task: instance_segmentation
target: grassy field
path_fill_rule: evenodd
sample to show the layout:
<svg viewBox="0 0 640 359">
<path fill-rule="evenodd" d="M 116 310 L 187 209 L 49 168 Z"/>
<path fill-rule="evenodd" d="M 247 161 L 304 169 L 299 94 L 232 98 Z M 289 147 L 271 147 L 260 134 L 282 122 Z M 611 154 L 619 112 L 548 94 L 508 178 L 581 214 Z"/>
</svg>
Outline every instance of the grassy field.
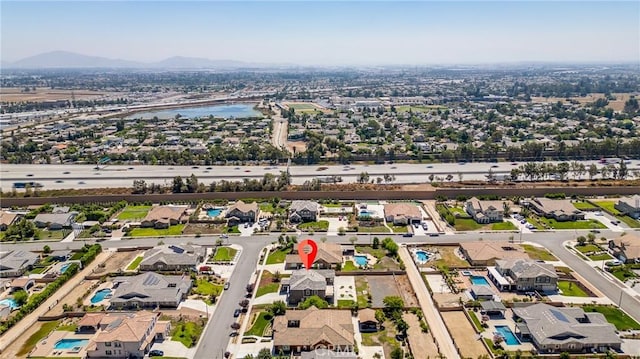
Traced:
<svg viewBox="0 0 640 359">
<path fill-rule="evenodd" d="M 597 209 L 597 207 L 587 202 L 574 202 L 573 205 L 576 209 L 583 210 L 593 210 Z"/>
<path fill-rule="evenodd" d="M 116 217 L 120 220 L 130 220 L 134 221 L 143 219 L 147 214 L 151 208 L 151 206 L 141 205 L 129 205 Z"/>
<path fill-rule="evenodd" d="M 630 317 L 625 313 L 619 309 L 615 307 L 611 306 L 599 305 L 587 305 L 582 308 L 587 312 L 598 312 L 602 314 L 606 317 L 607 321 L 615 325 L 616 328 L 621 331 L 632 329 L 633 330 L 640 330 L 640 324 Z"/>
<path fill-rule="evenodd" d="M 322 221 L 302 223 L 298 227 L 298 229 L 307 231 L 311 230 L 321 232 L 326 232 L 328 229 L 329 225 L 329 221 L 325 220 L 320 220 Z"/>
<path fill-rule="evenodd" d="M 276 293 L 279 287 L 279 283 L 273 281 L 274 275 L 270 272 L 265 270 L 262 274 L 258 287 L 256 291 L 256 298 L 269 293 Z"/>
<path fill-rule="evenodd" d="M 595 204 L 600 207 L 607 210 L 608 211 L 614 215 L 620 215 L 620 212 L 616 209 L 615 208 L 615 201 L 594 201 Z"/>
<path fill-rule="evenodd" d="M 356 246 L 356 252 L 359 253 L 365 253 L 370 254 L 377 258 L 378 259 L 380 259 L 386 256 L 386 250 L 382 248 L 374 249 L 372 247 L 368 246 Z M 380 242 L 382 242 L 382 238 L 380 238 Z"/>
<path fill-rule="evenodd" d="M 563 292 L 561 293 L 565 296 L 580 297 L 588 297 L 589 295 L 577 285 L 569 281 L 558 281 L 558 288 Z"/>
<path fill-rule="evenodd" d="M 353 261 L 346 261 L 344 265 L 342 267 L 342 271 L 344 272 L 355 271 L 359 269 L 354 263 Z"/>
<path fill-rule="evenodd" d="M 522 246 L 531 259 L 537 260 L 552 261 L 557 261 L 557 258 L 544 248 L 538 247 L 531 245 L 524 244 Z"/>
<path fill-rule="evenodd" d="M 460 218 L 456 218 L 454 228 L 458 231 L 472 231 L 477 230 L 483 227 L 483 225 L 477 223 L 474 219 Z"/>
<path fill-rule="evenodd" d="M 60 321 L 54 321 L 50 322 L 47 322 L 41 325 L 40 329 L 27 339 L 20 350 L 17 354 L 19 356 L 23 356 L 27 354 L 34 348 L 37 343 L 43 339 L 52 331 L 57 327 Z"/>
<path fill-rule="evenodd" d="M 128 232 L 130 237 L 144 237 L 167 236 L 174 236 L 181 235 L 184 228 L 184 224 L 179 224 L 177 225 L 171 226 L 167 229 L 143 228 L 135 228 Z"/>
<path fill-rule="evenodd" d="M 550 227 L 554 229 L 604 229 L 607 227 L 599 221 L 593 219 L 589 220 L 577 221 L 572 221 L 558 222 L 553 219 L 543 218 L 545 217 L 540 217 L 539 220 L 542 223 L 546 223 Z"/>
<path fill-rule="evenodd" d="M 634 219 L 628 216 L 617 216 L 615 217 L 629 226 L 629 227 L 634 228 L 640 228 L 640 221 Z"/>
<path fill-rule="evenodd" d="M 234 259 L 237 253 L 237 250 L 229 247 L 218 247 L 213 257 L 213 261 L 230 261 Z"/>
<path fill-rule="evenodd" d="M 387 227 L 383 226 L 375 226 L 371 227 L 367 226 L 359 226 L 358 228 L 358 232 L 365 233 L 390 233 L 389 229 Z"/>
<path fill-rule="evenodd" d="M 607 260 L 613 259 L 613 257 L 606 253 L 599 253 L 601 254 L 588 255 L 588 258 L 592 260 L 592 261 Z"/>
<path fill-rule="evenodd" d="M 266 202 L 268 203 L 261 203 L 260 202 L 259 207 L 262 212 L 279 213 L 283 213 L 287 210 L 286 209 L 279 206 L 274 206 L 274 204 L 270 202 Z"/>
<path fill-rule="evenodd" d="M 203 330 L 203 326 L 200 325 L 194 322 L 182 322 L 176 324 L 171 334 L 171 338 L 173 341 L 177 341 L 183 344 L 185 347 L 190 348 L 195 345 Z"/>
<path fill-rule="evenodd" d="M 582 253 L 594 252 L 598 252 L 602 251 L 602 248 L 596 245 L 592 244 L 585 244 L 584 246 L 576 245 L 575 248 Z"/>
<path fill-rule="evenodd" d="M 49 230 L 36 228 L 36 232 L 41 240 L 62 240 L 65 236 L 69 234 L 71 232 L 68 230 Z"/>
<path fill-rule="evenodd" d="M 492 224 L 491 229 L 494 230 L 517 230 L 517 228 L 512 222 L 506 221 L 505 222 L 495 223 Z"/>
<path fill-rule="evenodd" d="M 365 277 L 361 276 L 356 276 L 355 278 L 356 290 L 357 300 L 359 308 L 364 308 L 369 306 L 366 293 L 369 293 L 369 289 L 368 282 L 365 281 Z"/>
<path fill-rule="evenodd" d="M 337 307 L 343 309 L 350 309 L 355 302 L 352 300 L 338 300 L 337 303 Z"/>
<path fill-rule="evenodd" d="M 133 261 L 128 265 L 126 269 L 129 270 L 135 270 L 139 265 L 143 258 L 142 256 L 137 256 L 139 257 L 136 257 L 134 261 Z"/>
<path fill-rule="evenodd" d="M 284 263 L 287 254 L 289 254 L 289 250 L 282 250 L 278 249 L 278 250 L 272 252 L 268 255 L 266 264 L 269 265 L 269 264 L 273 264 Z"/>
<path fill-rule="evenodd" d="M 395 233 L 407 233 L 408 231 L 408 226 L 404 225 L 394 225 L 390 226 L 394 234 Z"/>
<path fill-rule="evenodd" d="M 264 332 L 267 327 L 271 322 L 271 315 L 267 312 L 260 312 L 249 330 L 244 333 L 245 336 L 253 335 L 254 336 L 263 336 Z"/>
<path fill-rule="evenodd" d="M 436 246 L 427 248 L 427 250 L 433 250 L 437 249 L 441 257 L 441 258 L 434 261 L 427 262 L 430 265 L 437 266 L 460 267 L 469 267 L 470 265 L 467 261 L 461 258 L 455 253 L 456 247 L 450 246 Z"/>
<path fill-rule="evenodd" d="M 622 266 L 617 266 L 611 269 L 610 272 L 613 275 L 618 279 L 623 282 L 630 278 L 636 278 L 637 276 L 634 271 L 629 268 L 629 267 L 625 265 L 620 265 Z"/>
<path fill-rule="evenodd" d="M 214 295 L 218 295 L 223 291 L 223 286 L 221 285 L 214 284 L 202 278 L 199 279 L 197 279 L 193 289 L 193 293 L 207 296 Z"/>
</svg>

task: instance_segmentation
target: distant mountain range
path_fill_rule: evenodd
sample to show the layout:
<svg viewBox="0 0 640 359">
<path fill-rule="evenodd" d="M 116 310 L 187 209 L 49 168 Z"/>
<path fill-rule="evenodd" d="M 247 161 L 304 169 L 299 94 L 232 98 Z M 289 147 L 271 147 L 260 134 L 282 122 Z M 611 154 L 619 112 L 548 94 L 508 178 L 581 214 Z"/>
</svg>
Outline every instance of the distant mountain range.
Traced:
<svg viewBox="0 0 640 359">
<path fill-rule="evenodd" d="M 2 68 L 15 68 L 28 69 L 51 68 L 149 68 L 158 69 L 162 68 L 171 69 L 215 69 L 258 67 L 273 66 L 265 64 L 255 64 L 231 60 L 214 60 L 203 58 L 186 57 L 178 56 L 172 57 L 156 62 L 139 62 L 120 59 L 112 59 L 103 57 L 91 56 L 71 52 L 61 51 L 54 51 L 28 57 L 14 62 L 1 62 Z"/>
</svg>

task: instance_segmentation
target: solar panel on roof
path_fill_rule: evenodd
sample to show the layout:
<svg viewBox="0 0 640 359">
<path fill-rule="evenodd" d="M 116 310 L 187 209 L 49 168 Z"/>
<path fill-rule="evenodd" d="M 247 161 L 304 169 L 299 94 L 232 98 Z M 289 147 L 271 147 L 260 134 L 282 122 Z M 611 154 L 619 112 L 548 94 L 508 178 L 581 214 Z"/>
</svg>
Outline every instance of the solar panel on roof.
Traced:
<svg viewBox="0 0 640 359">
<path fill-rule="evenodd" d="M 155 285 L 159 282 L 159 278 L 158 278 L 154 276 L 147 276 L 143 282 L 143 285 L 147 286 L 151 285 Z"/>
<path fill-rule="evenodd" d="M 553 310 L 553 309 L 549 311 L 554 315 L 554 317 L 560 321 L 564 322 L 569 323 L 569 321 L 563 313 L 557 310 Z"/>
</svg>

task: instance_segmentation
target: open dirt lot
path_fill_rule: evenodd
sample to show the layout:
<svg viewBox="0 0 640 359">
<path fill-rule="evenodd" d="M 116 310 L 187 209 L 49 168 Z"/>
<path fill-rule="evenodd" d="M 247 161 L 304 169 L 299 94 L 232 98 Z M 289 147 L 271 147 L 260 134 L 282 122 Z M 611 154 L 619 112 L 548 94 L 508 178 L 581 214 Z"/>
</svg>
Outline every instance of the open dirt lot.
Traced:
<svg viewBox="0 0 640 359">
<path fill-rule="evenodd" d="M 84 295 L 86 291 L 94 285 L 98 283 L 98 280 L 84 280 L 74 289 L 72 293 L 61 300 L 50 310 L 44 315 L 48 316 L 59 315 L 63 313 L 63 306 L 66 304 L 75 308 L 77 301 L 77 299 Z"/>
<path fill-rule="evenodd" d="M 385 296 L 400 296 L 404 301 L 406 307 L 417 307 L 418 305 L 415 294 L 406 276 L 402 275 L 400 276 L 374 276 L 367 276 L 367 279 L 372 297 L 372 306 L 376 308 L 380 308 L 384 307 L 383 300 Z"/>
<path fill-rule="evenodd" d="M 453 338 L 455 344 L 460 350 L 462 357 L 468 357 L 475 358 L 481 355 L 487 355 L 489 354 L 481 341 L 477 339 L 477 335 L 471 324 L 462 311 L 453 311 L 451 312 L 441 312 L 442 317 Z"/>
<path fill-rule="evenodd" d="M 407 331 L 409 344 L 411 348 L 414 358 L 437 357 L 438 355 L 438 350 L 430 334 L 422 332 L 419 321 L 416 315 L 409 313 L 404 313 L 403 318 L 409 326 L 409 330 Z"/>
<path fill-rule="evenodd" d="M 72 90 L 68 90 L 43 88 L 36 88 L 37 91 L 23 92 L 24 88 L 2 88 L 0 91 L 0 102 L 23 102 L 25 101 L 38 102 L 60 100 L 72 100 Z M 85 90 L 73 91 L 73 94 L 77 100 L 89 100 L 98 98 L 110 94 L 105 92 L 100 92 Z"/>
<path fill-rule="evenodd" d="M 306 143 L 303 141 L 297 141 L 295 142 L 287 141 L 286 145 L 288 150 L 293 153 L 295 147 L 295 153 L 305 152 L 306 150 Z"/>
<path fill-rule="evenodd" d="M 614 93 L 616 94 L 611 94 L 616 97 L 616 100 L 610 100 L 608 107 L 612 108 L 615 111 L 622 111 L 624 107 L 624 103 L 630 98 L 630 94 Z M 586 104 L 591 102 L 595 102 L 597 99 L 605 97 L 603 93 L 594 93 L 583 97 L 571 97 L 570 99 L 578 102 L 581 104 Z M 563 103 L 567 102 L 566 98 L 554 97 L 532 97 L 531 100 L 534 103 L 555 103 L 559 101 Z"/>
<path fill-rule="evenodd" d="M 125 270 L 127 265 L 137 256 L 143 253 L 143 251 L 134 251 L 130 252 L 117 252 L 113 253 L 111 257 L 104 263 L 104 267 L 99 266 L 93 274 L 104 274 L 114 272 L 116 272 L 120 269 Z"/>
</svg>

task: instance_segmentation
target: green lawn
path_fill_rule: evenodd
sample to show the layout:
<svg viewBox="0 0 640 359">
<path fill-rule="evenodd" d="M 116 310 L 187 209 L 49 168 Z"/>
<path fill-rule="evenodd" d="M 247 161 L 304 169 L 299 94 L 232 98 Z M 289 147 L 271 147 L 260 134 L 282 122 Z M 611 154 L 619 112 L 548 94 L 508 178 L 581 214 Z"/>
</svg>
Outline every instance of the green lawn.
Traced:
<svg viewBox="0 0 640 359">
<path fill-rule="evenodd" d="M 71 232 L 68 230 L 49 230 L 36 228 L 36 232 L 41 240 L 62 240 L 65 236 L 69 234 Z"/>
<path fill-rule="evenodd" d="M 628 225 L 631 228 L 640 228 L 640 221 L 634 219 L 628 216 L 624 216 L 618 215 L 620 216 L 616 216 L 616 218 Z"/>
<path fill-rule="evenodd" d="M 612 214 L 615 215 L 620 215 L 620 212 L 616 209 L 615 208 L 615 201 L 594 201 L 595 204 L 600 207 L 607 210 L 608 211 Z"/>
<path fill-rule="evenodd" d="M 474 219 L 460 218 L 456 218 L 454 228 L 458 231 L 470 231 L 477 230 L 483 227 L 483 225 L 477 223 Z"/>
<path fill-rule="evenodd" d="M 177 341 L 183 344 L 185 347 L 190 348 L 195 345 L 203 330 L 203 326 L 200 325 L 194 322 L 182 322 L 176 324 L 171 334 L 171 338 L 173 341 Z"/>
<path fill-rule="evenodd" d="M 610 269 L 610 273 L 611 273 L 618 279 L 623 282 L 630 278 L 636 278 L 637 276 L 634 271 L 629 268 L 628 266 L 624 265 L 620 265 Z"/>
<path fill-rule="evenodd" d="M 573 283 L 569 281 L 558 281 L 558 288 L 562 291 L 562 295 L 566 296 L 577 297 L 587 297 L 589 296 L 584 290 L 574 283 Z"/>
<path fill-rule="evenodd" d="M 518 229 L 512 222 L 506 221 L 505 222 L 495 223 L 492 224 L 491 229 L 494 230 L 516 230 Z"/>
<path fill-rule="evenodd" d="M 343 309 L 350 309 L 355 302 L 352 300 L 338 300 L 337 303 L 337 307 Z"/>
<path fill-rule="evenodd" d="M 285 212 L 285 208 L 278 206 L 274 206 L 273 203 L 269 202 L 267 203 L 260 203 L 259 205 L 260 211 L 264 212 L 268 212 L 276 214 L 279 213 L 283 213 Z"/>
<path fill-rule="evenodd" d="M 383 226 L 371 226 L 373 227 L 367 226 L 359 226 L 358 228 L 358 232 L 365 233 L 390 233 L 389 229 L 387 227 Z"/>
<path fill-rule="evenodd" d="M 479 319 L 478 318 L 475 312 L 468 310 L 470 311 L 467 311 L 471 319 L 473 324 L 478 332 L 483 332 L 484 330 Z"/>
<path fill-rule="evenodd" d="M 224 233 L 239 234 L 240 234 L 240 231 L 237 225 L 233 226 L 230 227 L 226 226 L 225 226 L 223 230 Z"/>
<path fill-rule="evenodd" d="M 268 255 L 266 264 L 273 264 L 284 263 L 286 256 L 290 252 L 289 249 L 283 250 L 279 249 L 277 250 L 272 252 Z"/>
<path fill-rule="evenodd" d="M 365 308 L 369 306 L 368 301 L 367 295 L 364 294 L 364 292 L 370 293 L 368 284 L 364 279 L 364 277 L 360 276 L 356 276 L 355 282 L 356 284 L 356 291 L 358 306 L 361 308 Z"/>
<path fill-rule="evenodd" d="M 614 258 L 607 253 L 599 253 L 601 254 L 589 255 L 588 254 L 588 259 L 589 257 L 592 261 L 607 260 L 613 259 Z"/>
<path fill-rule="evenodd" d="M 40 329 L 30 336 L 23 345 L 20 350 L 17 354 L 19 356 L 23 356 L 29 353 L 35 346 L 39 342 L 43 339 L 52 331 L 57 327 L 60 321 L 53 321 L 51 322 L 47 322 L 41 325 Z"/>
<path fill-rule="evenodd" d="M 550 252 L 543 248 L 531 245 L 524 244 L 522 246 L 531 259 L 537 260 L 552 261 L 557 261 L 557 258 L 550 253 Z"/>
<path fill-rule="evenodd" d="M 267 312 L 260 312 L 249 330 L 244 333 L 245 336 L 253 335 L 254 336 L 263 336 L 266 328 L 271 322 L 271 315 Z"/>
<path fill-rule="evenodd" d="M 378 260 L 381 259 L 386 256 L 386 250 L 381 247 L 381 245 L 378 249 L 374 249 L 370 246 L 356 246 L 356 252 L 359 253 L 365 253 L 370 254 L 377 258 Z M 380 238 L 380 242 L 382 242 L 383 238 Z"/>
<path fill-rule="evenodd" d="M 256 293 L 256 297 L 259 297 L 266 294 L 271 293 L 277 293 L 279 288 L 279 283 L 275 282 L 271 283 L 269 283 L 263 286 L 261 286 L 257 289 Z"/>
<path fill-rule="evenodd" d="M 61 331 L 67 331 L 74 332 L 76 331 L 78 326 L 75 324 L 71 324 L 67 325 L 63 325 L 59 326 L 56 330 Z"/>
<path fill-rule="evenodd" d="M 126 269 L 129 270 L 134 270 L 138 267 L 140 263 L 143 259 L 143 257 L 141 256 L 137 256 L 134 261 L 132 261 Z"/>
<path fill-rule="evenodd" d="M 218 247 L 216 250 L 215 254 L 213 257 L 213 261 L 230 261 L 234 259 L 237 253 L 237 250 L 230 247 Z"/>
<path fill-rule="evenodd" d="M 167 229 L 141 228 L 134 228 L 127 234 L 132 237 L 144 237 L 167 236 L 176 236 L 181 235 L 184 228 L 184 224 L 180 224 L 171 226 Z"/>
<path fill-rule="evenodd" d="M 602 251 L 602 248 L 596 245 L 592 244 L 585 244 L 584 246 L 576 245 L 575 248 L 582 253 L 594 252 L 598 252 Z"/>
<path fill-rule="evenodd" d="M 298 227 L 298 229 L 306 231 L 310 231 L 311 230 L 321 232 L 326 232 L 328 229 L 329 225 L 329 221 L 325 220 L 320 220 L 322 221 L 302 223 Z"/>
<path fill-rule="evenodd" d="M 450 212 L 455 215 L 456 213 L 463 217 L 469 217 L 469 215 L 463 208 L 459 207 L 449 207 Z"/>
<path fill-rule="evenodd" d="M 30 272 L 29 270 L 29 274 L 40 274 L 44 272 L 48 267 L 46 266 L 44 267 L 34 267 Z"/>
<path fill-rule="evenodd" d="M 558 222 L 553 219 L 543 218 L 545 217 L 539 217 L 540 222 L 545 223 L 549 226 L 554 229 L 603 229 L 607 228 L 605 225 L 598 221 L 593 219 L 589 220 L 576 221 L 572 221 Z"/>
<path fill-rule="evenodd" d="M 344 272 L 355 271 L 359 269 L 354 263 L 353 261 L 346 261 L 342 267 L 342 271 Z"/>
<path fill-rule="evenodd" d="M 141 220 L 145 217 L 151 208 L 151 206 L 143 205 L 129 205 L 116 217 L 120 220 L 130 220 L 134 221 Z"/>
<path fill-rule="evenodd" d="M 597 312 L 601 313 L 606 317 L 607 321 L 615 325 L 616 328 L 621 331 L 632 329 L 633 330 L 640 330 L 640 324 L 630 317 L 625 313 L 619 309 L 615 307 L 611 306 L 599 305 L 587 305 L 582 308 L 587 312 Z"/>
<path fill-rule="evenodd" d="M 406 225 L 392 225 L 391 228 L 394 234 L 395 233 L 407 233 L 408 231 L 408 226 Z"/>
<path fill-rule="evenodd" d="M 573 205 L 576 209 L 583 210 L 592 210 L 597 209 L 597 207 L 587 202 L 574 202 Z"/>
<path fill-rule="evenodd" d="M 223 289 L 223 285 L 214 284 L 208 281 L 203 278 L 197 279 L 194 287 L 192 291 L 196 294 L 208 296 L 215 295 L 219 295 Z"/>
</svg>

